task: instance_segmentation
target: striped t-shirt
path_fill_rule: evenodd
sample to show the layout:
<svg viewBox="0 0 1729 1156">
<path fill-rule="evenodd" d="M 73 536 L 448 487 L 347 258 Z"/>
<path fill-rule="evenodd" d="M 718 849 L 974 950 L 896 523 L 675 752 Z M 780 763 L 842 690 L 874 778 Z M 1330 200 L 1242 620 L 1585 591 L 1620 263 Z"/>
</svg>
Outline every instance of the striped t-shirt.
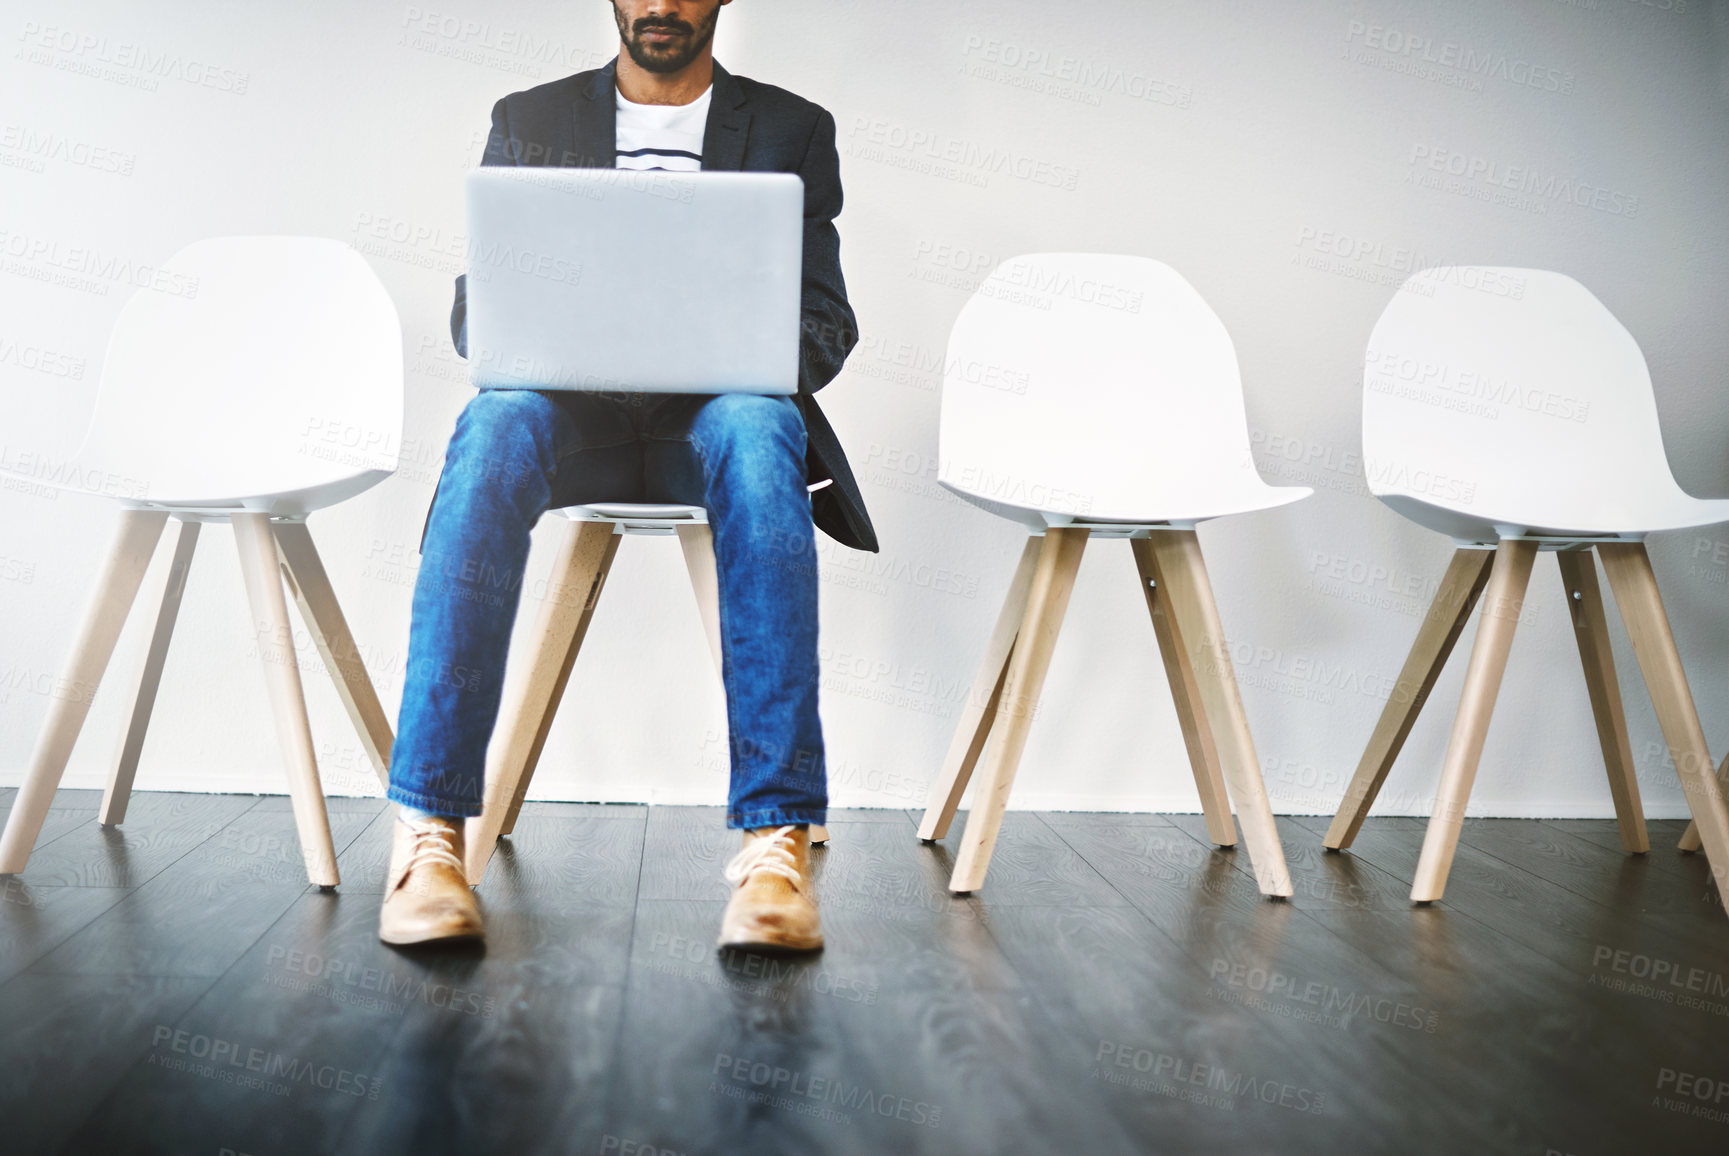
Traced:
<svg viewBox="0 0 1729 1156">
<path fill-rule="evenodd" d="M 699 98 L 685 105 L 640 104 L 627 100 L 620 91 L 617 95 L 615 168 L 624 169 L 693 172 L 701 170 L 703 139 L 712 92 L 712 84 Z"/>
</svg>

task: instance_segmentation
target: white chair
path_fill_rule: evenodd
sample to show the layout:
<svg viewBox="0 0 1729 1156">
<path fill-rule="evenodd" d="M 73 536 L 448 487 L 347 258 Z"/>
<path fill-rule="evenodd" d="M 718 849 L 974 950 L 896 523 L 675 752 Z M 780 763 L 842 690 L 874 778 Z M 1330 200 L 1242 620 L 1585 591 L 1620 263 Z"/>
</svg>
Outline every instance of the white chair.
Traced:
<svg viewBox="0 0 1729 1156">
<path fill-rule="evenodd" d="M 181 249 L 162 268 L 185 294 L 140 290 L 123 307 L 110 340 L 91 424 L 74 461 L 54 474 L 120 498 L 120 522 L 0 842 L 0 874 L 23 871 L 97 689 L 168 520 L 177 521 L 172 560 L 147 600 L 155 621 L 129 688 L 131 705 L 99 816 L 104 825 L 122 821 L 201 523 L 229 521 L 233 526 L 307 871 L 312 883 L 333 887 L 339 880 L 281 582 L 284 576 L 381 780 L 385 782 L 393 737 L 305 524 L 310 513 L 363 492 L 395 472 L 402 424 L 403 380 L 400 325 L 392 301 L 364 259 L 343 242 L 312 237 L 259 236 L 210 238 Z"/>
<path fill-rule="evenodd" d="M 1720 882 L 1729 863 L 1729 821 L 1643 541 L 1648 533 L 1729 521 L 1729 500 L 1702 500 L 1682 492 L 1669 471 L 1647 366 L 1633 337 L 1583 285 L 1557 272 L 1511 268 L 1441 267 L 1420 271 L 1405 282 L 1377 322 L 1366 352 L 1363 403 L 1363 455 L 1370 491 L 1406 518 L 1452 537 L 1458 547 L 1324 843 L 1331 850 L 1349 847 L 1477 601 L 1484 606 L 1412 891 L 1414 902 L 1441 898 L 1536 553 L 1556 551 L 1626 850 L 1649 849 L 1592 553 L 1601 558 L 1696 823 L 1682 847 L 1704 846 Z"/>
<path fill-rule="evenodd" d="M 1313 492 L 1304 487 L 1269 487 L 1253 466 L 1237 361 L 1226 328 L 1193 287 L 1167 266 L 1143 257 L 1053 252 L 1021 256 L 1001 264 L 963 307 L 947 346 L 939 444 L 939 482 L 962 498 L 1027 527 L 1030 534 L 918 833 L 927 842 L 944 838 L 976 765 L 983 768 L 949 887 L 963 894 L 982 884 L 1087 538 L 1130 539 L 1213 843 L 1236 844 L 1230 806 L 1235 802 L 1260 890 L 1267 895 L 1290 896 L 1291 885 L 1195 529 L 1205 519 L 1283 506 Z"/>
<path fill-rule="evenodd" d="M 465 832 L 467 872 L 471 884 L 480 884 L 500 837 L 513 831 L 552 722 L 618 548 L 625 535 L 678 535 L 717 674 L 722 664 L 717 570 L 706 512 L 702 507 L 671 504 L 591 503 L 552 511 L 567 522 L 560 530 L 546 593 L 531 634 L 535 643 L 525 662 L 513 664 L 501 697 L 501 709 L 487 753 L 483 814 L 467 821 Z M 829 841 L 827 829 L 813 824 L 809 835 L 813 844 Z"/>
</svg>

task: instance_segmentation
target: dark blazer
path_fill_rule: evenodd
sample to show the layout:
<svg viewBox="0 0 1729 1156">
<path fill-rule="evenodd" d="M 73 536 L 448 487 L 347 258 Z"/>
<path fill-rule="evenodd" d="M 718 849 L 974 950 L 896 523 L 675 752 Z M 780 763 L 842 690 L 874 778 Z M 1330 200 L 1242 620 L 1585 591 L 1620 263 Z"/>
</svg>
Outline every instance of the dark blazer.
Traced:
<svg viewBox="0 0 1729 1156">
<path fill-rule="evenodd" d="M 795 397 L 807 429 L 807 481 L 834 480 L 812 495 L 814 523 L 842 545 L 873 552 L 879 547 L 858 487 L 839 442 L 813 395 L 837 375 L 857 339 L 857 324 L 846 295 L 839 259 L 839 238 L 833 222 L 843 206 L 834 120 L 826 110 L 781 88 L 732 75 L 716 63 L 703 145 L 703 170 L 787 171 L 802 176 L 805 195 L 799 384 Z M 609 65 L 505 96 L 496 103 L 482 165 L 615 167 L 615 59 Z M 466 356 L 465 277 L 457 277 L 451 323 L 457 353 Z"/>
</svg>

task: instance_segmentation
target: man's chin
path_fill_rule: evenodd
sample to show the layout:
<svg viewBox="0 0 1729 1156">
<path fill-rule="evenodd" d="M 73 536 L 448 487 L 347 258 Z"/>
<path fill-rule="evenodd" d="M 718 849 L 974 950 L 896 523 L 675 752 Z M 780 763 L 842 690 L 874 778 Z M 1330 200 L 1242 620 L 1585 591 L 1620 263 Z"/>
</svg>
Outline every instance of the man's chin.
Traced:
<svg viewBox="0 0 1729 1156">
<path fill-rule="evenodd" d="M 695 53 L 688 51 L 682 44 L 676 48 L 661 48 L 638 45 L 633 45 L 630 54 L 637 65 L 647 71 L 658 73 L 669 73 L 678 71 L 688 65 L 695 57 Z"/>
</svg>

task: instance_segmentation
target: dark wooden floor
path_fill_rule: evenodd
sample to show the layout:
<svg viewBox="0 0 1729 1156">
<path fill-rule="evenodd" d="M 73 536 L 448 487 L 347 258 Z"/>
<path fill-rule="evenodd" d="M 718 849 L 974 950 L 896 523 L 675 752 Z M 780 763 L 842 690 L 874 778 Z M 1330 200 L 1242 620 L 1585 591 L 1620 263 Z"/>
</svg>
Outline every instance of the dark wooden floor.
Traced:
<svg viewBox="0 0 1729 1156">
<path fill-rule="evenodd" d="M 92 792 L 62 792 L 26 874 L 0 880 L 0 1149 L 8 1153 L 582 1153 L 642 1156 L 755 1153 L 1564 1153 L 1570 1155 L 1729 1151 L 1729 927 L 1701 858 L 1673 851 L 1681 823 L 1655 822 L 1650 856 L 1623 856 L 1610 822 L 1469 821 L 1443 905 L 1413 910 L 1406 899 L 1423 829 L 1414 819 L 1370 820 L 1350 855 L 1320 854 L 1321 819 L 1280 820 L 1298 891 L 1289 904 L 1259 898 L 1242 854 L 1211 851 L 1198 817 L 1011 813 L 983 892 L 955 899 L 944 888 L 960 823 L 945 847 L 919 845 L 907 812 L 834 812 L 834 846 L 818 853 L 828 950 L 809 964 L 716 955 L 711 946 L 726 892 L 719 870 L 735 845 L 718 809 L 532 804 L 480 890 L 491 934 L 484 953 L 399 954 L 374 938 L 390 819 L 379 800 L 331 800 L 344 884 L 336 894 L 307 888 L 284 798 L 140 794 L 123 829 L 99 828 Z"/>
</svg>

